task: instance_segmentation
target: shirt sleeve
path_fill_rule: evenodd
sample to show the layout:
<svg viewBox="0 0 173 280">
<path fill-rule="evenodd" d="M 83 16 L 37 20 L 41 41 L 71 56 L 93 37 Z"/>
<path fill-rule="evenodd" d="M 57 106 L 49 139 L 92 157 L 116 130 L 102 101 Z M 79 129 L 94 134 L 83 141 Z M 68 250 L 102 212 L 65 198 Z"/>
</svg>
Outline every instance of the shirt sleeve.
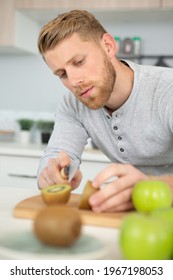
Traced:
<svg viewBox="0 0 173 280">
<path fill-rule="evenodd" d="M 48 160 L 51 158 L 56 158 L 60 151 L 64 151 L 68 154 L 71 159 L 72 166 L 76 168 L 80 165 L 82 153 L 89 137 L 89 136 L 82 122 L 81 114 L 83 114 L 80 109 L 80 105 L 77 100 L 73 97 L 71 93 L 66 93 L 63 97 L 57 109 L 55 116 L 55 123 L 54 128 L 47 147 L 46 148 L 42 157 L 41 156 L 38 172 L 38 177 L 44 167 L 47 166 Z"/>
</svg>

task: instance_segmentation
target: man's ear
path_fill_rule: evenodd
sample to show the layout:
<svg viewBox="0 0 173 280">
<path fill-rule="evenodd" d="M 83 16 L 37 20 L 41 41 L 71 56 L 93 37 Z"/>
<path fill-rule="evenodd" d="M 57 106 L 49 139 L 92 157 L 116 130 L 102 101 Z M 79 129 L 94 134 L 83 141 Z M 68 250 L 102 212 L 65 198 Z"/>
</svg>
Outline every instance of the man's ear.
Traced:
<svg viewBox="0 0 173 280">
<path fill-rule="evenodd" d="M 112 35 L 108 33 L 104 33 L 102 37 L 102 45 L 106 53 L 110 58 L 115 57 L 117 51 L 116 42 Z"/>
</svg>

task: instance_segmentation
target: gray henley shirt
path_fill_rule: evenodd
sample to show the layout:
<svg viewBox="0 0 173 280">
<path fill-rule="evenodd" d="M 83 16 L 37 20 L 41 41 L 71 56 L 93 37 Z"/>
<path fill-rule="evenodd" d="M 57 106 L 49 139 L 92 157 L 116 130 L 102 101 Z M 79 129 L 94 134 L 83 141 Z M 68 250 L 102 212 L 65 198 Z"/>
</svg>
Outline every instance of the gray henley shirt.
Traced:
<svg viewBox="0 0 173 280">
<path fill-rule="evenodd" d="M 151 66 L 140 65 L 127 61 L 128 65 L 134 70 L 134 84 L 130 96 L 123 105 L 110 116 L 105 108 L 94 110 L 89 109 L 76 99 L 72 93 L 66 93 L 63 97 L 59 105 L 57 110 L 54 130 L 43 156 L 40 161 L 39 172 L 46 166 L 49 158 L 56 157 L 61 150 L 66 151 L 71 158 L 74 165 L 79 165 L 81 160 L 81 156 L 88 139 L 90 137 L 100 150 L 113 162 L 118 163 L 131 164 L 139 169 L 146 174 L 155 175 L 173 173 L 173 69 Z"/>
</svg>

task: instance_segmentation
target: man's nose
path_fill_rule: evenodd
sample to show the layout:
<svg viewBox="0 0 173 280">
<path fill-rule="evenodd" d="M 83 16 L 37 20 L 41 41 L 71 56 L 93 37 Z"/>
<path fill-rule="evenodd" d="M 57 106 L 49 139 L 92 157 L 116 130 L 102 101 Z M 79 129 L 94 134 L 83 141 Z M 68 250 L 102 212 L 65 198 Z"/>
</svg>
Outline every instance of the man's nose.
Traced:
<svg viewBox="0 0 173 280">
<path fill-rule="evenodd" d="M 71 72 L 68 74 L 68 79 L 71 86 L 76 87 L 80 86 L 83 82 L 83 79 L 80 72 L 73 72 L 75 71 Z"/>
</svg>

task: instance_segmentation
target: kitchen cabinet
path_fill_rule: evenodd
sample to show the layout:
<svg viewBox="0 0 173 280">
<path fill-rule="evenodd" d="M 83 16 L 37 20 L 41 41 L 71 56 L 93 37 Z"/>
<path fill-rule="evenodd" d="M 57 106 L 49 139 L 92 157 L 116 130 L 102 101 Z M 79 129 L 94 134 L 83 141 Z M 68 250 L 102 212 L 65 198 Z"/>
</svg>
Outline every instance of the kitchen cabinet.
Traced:
<svg viewBox="0 0 173 280">
<path fill-rule="evenodd" d="M 13 187 L 32 188 L 37 188 L 37 186 L 36 173 L 38 168 L 39 158 L 36 158 L 24 156 L 2 156 L 1 154 L 0 159 L 0 176 L 1 180 L 0 182 L 1 186 L 6 187 Z"/>
<path fill-rule="evenodd" d="M 45 146 L 36 145 L 20 146 L 16 144 L 5 143 L 0 145 L 0 186 L 5 187 L 17 187 L 26 188 L 37 189 L 37 180 L 36 176 L 40 158 L 42 156 Z M 81 193 L 85 184 L 87 180 L 91 179 L 92 180 L 96 174 L 104 168 L 110 162 L 105 155 L 98 150 L 85 150 L 82 156 L 82 162 L 80 168 L 83 174 L 83 178 L 80 187 L 74 193 Z"/>
<path fill-rule="evenodd" d="M 161 2 L 162 8 L 173 8 L 173 0 L 162 0 L 162 4 Z"/>
<path fill-rule="evenodd" d="M 6 187 L 12 187 L 33 188 L 37 188 L 37 181 L 36 176 L 39 162 L 39 158 L 30 157 L 24 156 L 0 156 L 0 176 L 1 180 L 0 182 L 1 186 Z M 80 169 L 83 175 L 83 180 L 82 178 L 81 186 L 74 192 L 77 193 L 81 193 L 86 182 L 90 179 L 92 180 L 97 173 L 107 166 L 108 162 L 92 161 L 87 161 L 83 160 Z"/>
<path fill-rule="evenodd" d="M 13 0 L 5 1 L 6 0 L 1 0 L 0 3 L 0 27 L 1 25 L 0 34 L 0 43 L 1 49 L 8 46 L 8 47 L 13 45 L 14 39 L 14 24 L 15 20 L 14 11 L 15 9 Z"/>
<path fill-rule="evenodd" d="M 60 13 L 64 12 L 68 10 L 77 9 L 85 9 L 90 11 L 94 13 L 98 18 L 103 19 L 110 19 L 110 14 L 118 15 L 120 11 L 123 13 L 121 19 L 122 20 L 127 18 L 130 12 L 142 10 L 142 11 L 157 10 L 160 8 L 160 0 L 151 0 L 153 1 L 145 0 L 141 1 L 135 0 L 90 0 L 86 1 L 76 0 L 68 0 L 64 1 L 60 0 L 55 0 L 57 1 L 52 0 L 46 1 L 48 0 L 16 0 L 16 8 L 24 14 L 28 16 L 41 23 L 41 25 L 45 24 L 46 22 L 55 17 Z"/>
<path fill-rule="evenodd" d="M 89 0 L 85 1 L 77 0 L 66 0 L 68 1 L 56 0 L 57 1 L 52 0 L 46 1 L 48 0 L 16 0 L 16 7 L 19 9 L 48 9 L 63 8 L 67 9 L 76 8 L 84 9 L 82 8 L 96 9 L 100 10 L 101 9 L 113 9 L 111 8 L 117 9 L 124 8 L 122 9 L 137 8 L 158 8 L 160 5 L 160 0 L 151 0 L 153 1 L 145 0 L 141 1 L 135 0 Z"/>
<path fill-rule="evenodd" d="M 0 54 L 3 53 L 37 53 L 37 47 L 35 42 L 37 41 L 38 34 L 40 27 L 38 23 L 33 20 L 16 9 L 16 0 L 0 0 L 0 24 L 1 28 L 0 33 Z"/>
</svg>

